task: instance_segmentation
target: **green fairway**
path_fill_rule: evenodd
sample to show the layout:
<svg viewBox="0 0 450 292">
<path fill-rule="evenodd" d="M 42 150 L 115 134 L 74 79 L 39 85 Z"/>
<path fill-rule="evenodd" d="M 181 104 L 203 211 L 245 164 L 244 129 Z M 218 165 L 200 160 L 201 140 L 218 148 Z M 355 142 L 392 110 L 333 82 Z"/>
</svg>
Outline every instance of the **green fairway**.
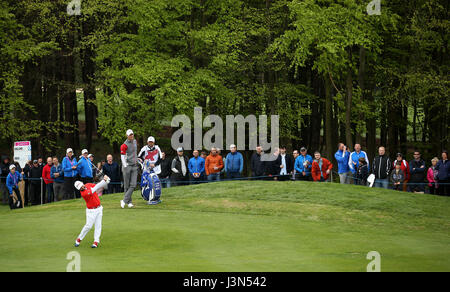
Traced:
<svg viewBox="0 0 450 292">
<path fill-rule="evenodd" d="M 123 195 L 107 195 L 102 198 L 104 208 L 102 237 L 99 249 L 91 249 L 93 229 L 78 248 L 73 247 L 73 243 L 85 222 L 85 204 L 83 200 L 64 201 L 53 204 L 11 211 L 3 205 L 0 209 L 0 271 L 65 271 L 69 262 L 66 258 L 68 252 L 77 251 L 81 254 L 81 271 L 366 271 L 368 251 L 378 251 L 381 255 L 381 271 L 450 271 L 450 199 L 446 197 L 406 193 L 355 186 L 298 182 L 225 182 L 164 189 L 162 205 L 148 207 L 136 191 L 133 197 L 136 209 L 121 209 L 119 202 Z"/>
</svg>

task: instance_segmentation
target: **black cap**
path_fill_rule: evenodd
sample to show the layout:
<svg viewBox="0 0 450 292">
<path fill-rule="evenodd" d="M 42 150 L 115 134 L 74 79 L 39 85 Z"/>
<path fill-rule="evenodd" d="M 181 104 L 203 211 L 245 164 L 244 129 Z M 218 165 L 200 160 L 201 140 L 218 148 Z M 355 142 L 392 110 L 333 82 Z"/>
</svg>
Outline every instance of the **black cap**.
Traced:
<svg viewBox="0 0 450 292">
<path fill-rule="evenodd" d="M 308 150 L 304 147 L 303 146 L 300 150 L 301 152 L 306 151 Z"/>
<path fill-rule="evenodd" d="M 403 157 L 402 153 L 397 153 L 396 157 Z"/>
</svg>

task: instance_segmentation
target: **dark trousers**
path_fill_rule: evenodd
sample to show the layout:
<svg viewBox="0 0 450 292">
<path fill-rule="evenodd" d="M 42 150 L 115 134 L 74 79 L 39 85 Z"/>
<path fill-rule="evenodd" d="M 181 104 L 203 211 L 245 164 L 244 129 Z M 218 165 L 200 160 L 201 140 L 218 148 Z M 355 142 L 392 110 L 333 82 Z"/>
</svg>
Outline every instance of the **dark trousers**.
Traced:
<svg viewBox="0 0 450 292">
<path fill-rule="evenodd" d="M 429 185 L 429 194 L 433 194 L 434 195 L 438 194 L 438 189 L 436 188 L 435 183 L 432 183 L 430 187 Z"/>
<path fill-rule="evenodd" d="M 48 183 L 50 184 L 46 184 L 47 201 L 47 203 L 50 203 L 54 201 L 54 194 L 53 183 Z"/>
<path fill-rule="evenodd" d="M 303 175 L 303 173 L 296 173 L 296 180 L 305 181 L 311 181 L 311 175 L 309 174 Z"/>
<path fill-rule="evenodd" d="M 32 205 L 37 205 L 41 204 L 41 186 L 40 182 L 36 181 L 32 181 L 30 184 L 30 198 Z M 42 196 L 42 200 L 43 202 L 43 198 Z M 43 197 L 43 194 L 42 195 Z"/>
<path fill-rule="evenodd" d="M 280 181 L 284 181 L 291 180 L 289 179 L 293 176 L 291 175 L 280 175 L 278 180 Z"/>
<path fill-rule="evenodd" d="M 76 198 L 80 198 L 80 193 L 76 191 L 74 184 L 77 179 L 76 177 L 64 177 L 64 185 L 65 193 L 64 200 L 67 200 Z"/>
<path fill-rule="evenodd" d="M 174 179 L 173 178 L 172 185 L 175 186 L 179 186 L 188 185 L 189 183 L 188 176 L 184 176 L 186 177 L 178 177 Z"/>
<path fill-rule="evenodd" d="M 438 189 L 439 195 L 446 196 L 450 196 L 450 180 L 448 179 L 446 180 L 439 180 L 438 183 Z"/>
<path fill-rule="evenodd" d="M 108 186 L 107 192 L 105 193 L 109 194 L 120 193 L 121 191 L 121 183 L 119 182 L 111 182 Z"/>
<path fill-rule="evenodd" d="M 14 186 L 13 191 L 17 197 L 19 202 L 19 206 L 17 206 L 17 201 L 15 204 L 12 197 L 10 195 L 9 198 L 9 205 L 11 210 L 14 209 L 21 208 L 23 205 L 19 189 L 15 187 Z"/>
<path fill-rule="evenodd" d="M 81 180 L 83 183 L 83 184 L 92 183 L 93 183 L 93 178 L 91 177 L 82 177 Z"/>
<path fill-rule="evenodd" d="M 198 184 L 204 182 L 206 179 L 204 175 L 205 174 L 201 174 L 198 178 L 196 178 L 191 174 L 189 174 L 190 185 L 191 184 Z"/>
<path fill-rule="evenodd" d="M 228 172 L 227 175 L 227 179 L 239 179 L 241 178 L 241 174 L 238 172 Z"/>
</svg>

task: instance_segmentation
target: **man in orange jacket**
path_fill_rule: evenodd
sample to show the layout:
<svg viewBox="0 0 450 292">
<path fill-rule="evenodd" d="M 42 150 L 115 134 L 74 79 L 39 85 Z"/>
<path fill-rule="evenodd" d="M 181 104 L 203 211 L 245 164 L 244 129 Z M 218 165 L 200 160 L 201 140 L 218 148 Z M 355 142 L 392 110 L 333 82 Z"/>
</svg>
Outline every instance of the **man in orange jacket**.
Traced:
<svg viewBox="0 0 450 292">
<path fill-rule="evenodd" d="M 329 179 L 333 166 L 333 165 L 328 159 L 324 158 L 322 158 L 320 152 L 316 151 L 314 155 L 314 160 L 312 164 L 312 171 L 311 169 L 312 176 L 314 181 L 317 181 L 321 182 L 326 181 Z"/>
<path fill-rule="evenodd" d="M 209 156 L 207 156 L 205 163 L 205 170 L 207 177 L 208 181 L 220 181 L 220 173 L 224 166 L 223 160 L 221 155 L 217 154 L 217 150 L 216 148 L 212 148 Z"/>
</svg>

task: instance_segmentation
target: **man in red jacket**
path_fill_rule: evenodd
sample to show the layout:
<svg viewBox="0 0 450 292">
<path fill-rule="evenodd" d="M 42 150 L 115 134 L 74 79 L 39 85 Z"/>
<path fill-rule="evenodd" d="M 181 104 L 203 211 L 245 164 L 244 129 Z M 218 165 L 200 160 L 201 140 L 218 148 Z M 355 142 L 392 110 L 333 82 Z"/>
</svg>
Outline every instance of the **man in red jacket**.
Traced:
<svg viewBox="0 0 450 292">
<path fill-rule="evenodd" d="M 53 180 L 51 177 L 51 169 L 53 165 L 53 159 L 50 157 L 47 158 L 47 163 L 43 168 L 42 173 L 42 177 L 46 186 L 47 199 L 47 203 L 50 203 L 54 201 Z"/>
<path fill-rule="evenodd" d="M 100 240 L 102 225 L 103 208 L 100 201 L 97 191 L 103 189 L 108 185 L 110 181 L 109 177 L 105 175 L 100 183 L 96 184 L 89 183 L 85 185 L 80 181 L 76 181 L 74 185 L 76 189 L 80 191 L 81 195 L 85 201 L 87 206 L 86 213 L 86 223 L 78 237 L 75 242 L 75 247 L 79 246 L 81 242 L 94 225 L 95 223 L 94 242 L 91 247 L 93 248 L 97 248 Z"/>
<path fill-rule="evenodd" d="M 320 152 L 316 151 L 314 155 L 315 158 L 312 164 L 312 166 L 311 173 L 314 181 L 318 181 L 321 182 L 326 181 L 329 179 L 333 166 L 333 165 L 328 159 L 324 158 L 322 158 Z"/>
</svg>

